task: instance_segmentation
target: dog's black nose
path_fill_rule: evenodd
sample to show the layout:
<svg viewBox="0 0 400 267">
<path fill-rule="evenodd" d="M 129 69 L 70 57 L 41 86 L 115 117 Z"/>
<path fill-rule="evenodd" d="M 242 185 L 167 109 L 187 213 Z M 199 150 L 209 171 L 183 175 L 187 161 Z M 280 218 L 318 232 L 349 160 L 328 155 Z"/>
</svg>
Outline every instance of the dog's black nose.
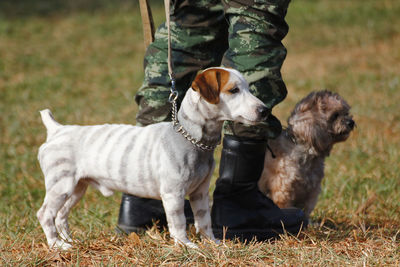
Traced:
<svg viewBox="0 0 400 267">
<path fill-rule="evenodd" d="M 263 106 L 259 106 L 257 109 L 258 113 L 259 113 L 261 118 L 266 118 L 270 113 L 270 111 L 267 107 Z"/>
<path fill-rule="evenodd" d="M 346 124 L 347 124 L 349 128 L 353 129 L 355 125 L 355 124 L 354 120 L 351 119 L 347 121 Z"/>
</svg>

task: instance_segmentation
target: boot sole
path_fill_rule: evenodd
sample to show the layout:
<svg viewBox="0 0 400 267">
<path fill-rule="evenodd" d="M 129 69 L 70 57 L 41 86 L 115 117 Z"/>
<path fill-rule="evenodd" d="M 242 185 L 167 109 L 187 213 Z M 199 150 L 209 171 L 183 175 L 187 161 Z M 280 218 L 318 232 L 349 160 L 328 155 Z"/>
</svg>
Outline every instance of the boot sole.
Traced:
<svg viewBox="0 0 400 267">
<path fill-rule="evenodd" d="M 279 239 L 282 234 L 296 235 L 301 231 L 302 227 L 298 226 L 294 226 L 289 228 L 281 229 L 227 229 L 225 232 L 224 229 L 218 228 L 213 228 L 213 232 L 215 237 L 220 240 L 225 239 L 233 240 L 237 239 L 242 242 L 249 242 L 253 240 L 260 241 L 265 241 L 270 240 Z"/>
<path fill-rule="evenodd" d="M 136 227 L 121 225 L 119 225 L 115 227 L 115 231 L 119 234 L 124 234 L 128 235 L 133 232 L 138 233 L 140 233 L 146 231 L 146 228 L 140 227 Z"/>
</svg>

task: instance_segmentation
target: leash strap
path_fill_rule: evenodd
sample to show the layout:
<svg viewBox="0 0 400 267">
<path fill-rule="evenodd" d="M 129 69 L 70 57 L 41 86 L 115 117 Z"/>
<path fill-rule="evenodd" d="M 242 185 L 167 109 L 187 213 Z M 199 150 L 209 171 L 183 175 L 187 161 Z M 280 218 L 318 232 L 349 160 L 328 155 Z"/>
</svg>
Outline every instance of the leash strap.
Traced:
<svg viewBox="0 0 400 267">
<path fill-rule="evenodd" d="M 189 141 L 194 145 L 200 149 L 206 151 L 213 151 L 218 144 L 212 145 L 206 145 L 192 137 L 189 132 L 187 132 L 179 122 L 177 115 L 177 106 L 178 92 L 175 86 L 175 76 L 173 72 L 172 52 L 171 39 L 170 15 L 170 0 L 164 0 L 166 20 L 168 35 L 168 71 L 171 82 L 171 86 L 170 90 L 169 101 L 172 105 L 172 114 L 171 114 L 173 126 L 176 131 L 181 134 Z"/>
<path fill-rule="evenodd" d="M 139 0 L 142 23 L 143 28 L 144 40 L 145 47 L 148 47 L 154 40 L 154 35 L 155 29 L 152 15 L 150 5 L 149 6 L 148 0 Z"/>
<path fill-rule="evenodd" d="M 178 92 L 175 87 L 175 76 L 173 72 L 172 54 L 171 39 L 170 15 L 170 0 L 164 0 L 165 10 L 166 20 L 168 35 L 168 62 L 167 60 L 168 66 L 168 71 L 171 82 L 171 92 L 169 98 L 169 102 L 173 104 L 174 105 L 176 105 L 176 101 L 178 97 Z"/>
</svg>

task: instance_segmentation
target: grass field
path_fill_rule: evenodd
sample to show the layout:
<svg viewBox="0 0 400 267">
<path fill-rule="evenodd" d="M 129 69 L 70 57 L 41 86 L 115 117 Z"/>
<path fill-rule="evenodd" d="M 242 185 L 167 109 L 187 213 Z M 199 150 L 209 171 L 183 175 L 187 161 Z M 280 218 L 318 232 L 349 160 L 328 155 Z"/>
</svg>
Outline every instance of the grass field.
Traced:
<svg viewBox="0 0 400 267">
<path fill-rule="evenodd" d="M 312 217 L 315 223 L 300 236 L 283 236 L 280 241 L 260 243 L 254 242 L 245 244 L 226 240 L 225 245 L 201 244 L 199 251 L 176 247 L 165 232 L 150 231 L 141 235 L 119 236 L 114 232 L 120 200 L 120 192 L 107 199 L 91 188 L 70 216 L 72 231 L 77 240 L 75 249 L 65 252 L 55 253 L 48 250 L 44 235 L 35 215 L 44 197 L 44 182 L 36 157 L 38 148 L 45 139 L 45 129 L 41 123 L 38 111 L 49 107 L 60 122 L 73 124 L 134 123 L 137 109 L 132 99 L 143 78 L 142 64 L 144 49 L 142 39 L 140 15 L 136 1 L 96 1 L 90 0 L 52 1 L 2 0 L 0 4 L 0 242 L 0 266 L 35 265 L 115 266 L 128 265 L 245 265 L 256 266 L 273 265 L 296 266 L 400 266 L 400 26 L 400 0 L 337 0 L 293 0 L 286 19 L 291 27 L 285 43 L 288 49 L 288 56 L 283 68 L 283 75 L 289 91 L 288 98 L 275 109 L 277 116 L 284 122 L 295 103 L 310 91 L 324 88 L 340 93 L 351 105 L 358 126 L 347 142 L 336 146 L 327 162 L 322 194 Z M 153 2 L 153 11 L 158 24 L 163 20 L 162 5 Z M 219 158 L 219 148 L 214 156 Z"/>
</svg>

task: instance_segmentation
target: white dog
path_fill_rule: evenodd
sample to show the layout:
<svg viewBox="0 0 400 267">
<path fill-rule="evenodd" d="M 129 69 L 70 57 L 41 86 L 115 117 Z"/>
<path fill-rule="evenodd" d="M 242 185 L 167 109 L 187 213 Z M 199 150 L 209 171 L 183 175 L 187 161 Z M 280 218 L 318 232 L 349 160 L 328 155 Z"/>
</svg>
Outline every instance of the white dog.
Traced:
<svg viewBox="0 0 400 267">
<path fill-rule="evenodd" d="M 197 247 L 187 237 L 185 229 L 184 198 L 188 194 L 194 215 L 196 230 L 205 237 L 214 240 L 211 224 L 208 193 L 210 179 L 214 168 L 213 149 L 220 139 L 223 121 L 230 120 L 250 124 L 254 124 L 263 120 L 268 114 L 268 110 L 263 103 L 249 92 L 248 84 L 238 71 L 224 68 L 210 68 L 197 75 L 184 98 L 177 116 L 180 124 L 176 128 L 171 122 L 163 122 L 144 127 L 116 124 L 110 124 L 90 126 L 62 125 L 55 121 L 49 110 L 41 111 L 42 120 L 47 129 L 47 140 L 39 149 L 38 158 L 45 177 L 46 195 L 42 206 L 37 213 L 38 218 L 46 236 L 50 248 L 69 249 L 71 240 L 67 218 L 72 207 L 81 199 L 89 185 L 95 187 L 105 196 L 110 196 L 115 190 L 147 198 L 161 199 L 165 210 L 170 233 L 176 242 L 192 247 Z"/>
</svg>

